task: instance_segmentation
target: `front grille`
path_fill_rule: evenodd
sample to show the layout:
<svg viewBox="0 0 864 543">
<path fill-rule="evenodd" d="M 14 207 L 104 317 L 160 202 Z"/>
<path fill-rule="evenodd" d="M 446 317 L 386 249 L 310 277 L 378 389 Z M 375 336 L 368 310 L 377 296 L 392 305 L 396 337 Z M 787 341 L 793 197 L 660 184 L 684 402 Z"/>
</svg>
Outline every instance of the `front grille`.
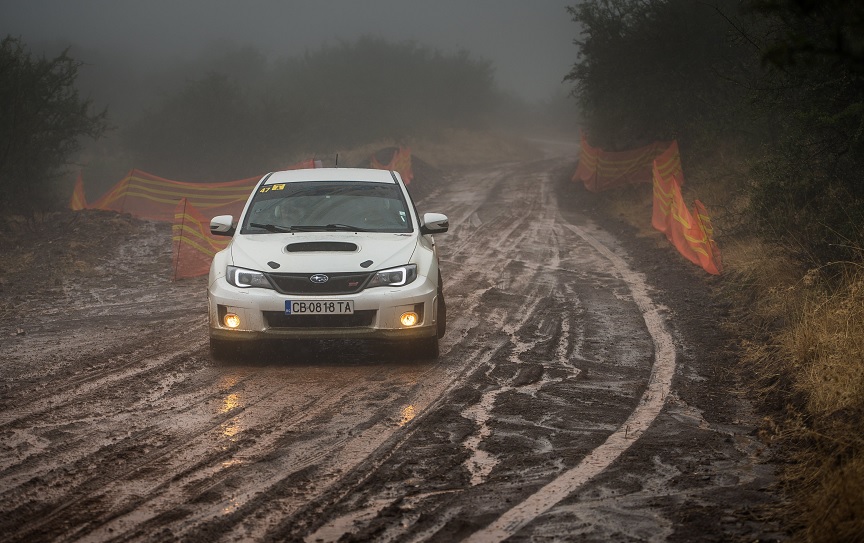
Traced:
<svg viewBox="0 0 864 543">
<path fill-rule="evenodd" d="M 377 310 L 360 310 L 350 315 L 288 315 L 278 311 L 265 311 L 264 316 L 270 328 L 346 328 L 369 327 L 374 321 Z"/>
<path fill-rule="evenodd" d="M 361 291 L 372 273 L 366 272 L 362 273 L 342 273 L 326 274 L 329 279 L 324 283 L 313 283 L 310 279 L 314 274 L 285 274 L 271 273 L 267 274 L 278 291 L 283 294 L 299 294 L 306 295 L 325 294 L 329 295 L 352 294 Z"/>
</svg>

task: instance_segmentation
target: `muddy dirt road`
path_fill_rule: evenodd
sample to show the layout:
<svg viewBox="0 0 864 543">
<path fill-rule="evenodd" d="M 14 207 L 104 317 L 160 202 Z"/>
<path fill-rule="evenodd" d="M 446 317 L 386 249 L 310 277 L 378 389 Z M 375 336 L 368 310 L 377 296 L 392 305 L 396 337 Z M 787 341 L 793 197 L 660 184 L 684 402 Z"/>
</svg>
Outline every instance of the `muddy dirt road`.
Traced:
<svg viewBox="0 0 864 543">
<path fill-rule="evenodd" d="M 0 541 L 501 541 L 716 541 L 773 539 L 773 532 L 757 520 L 759 508 L 770 502 L 770 476 L 747 404 L 736 397 L 714 309 L 699 292 L 700 275 L 648 243 L 653 260 L 643 258 L 625 233 L 590 222 L 578 192 L 566 182 L 575 158 L 566 155 L 525 163 L 459 170 L 417 206 L 450 215 L 452 231 L 438 237 L 450 320 L 439 361 L 407 363 L 385 348 L 349 342 L 288 345 L 260 353 L 255 360 L 226 367 L 214 366 L 207 351 L 205 279 L 170 283 L 169 227 L 137 220 L 121 244 L 107 244 L 96 272 L 60 280 L 45 292 L 37 288 L 11 305 L 15 322 L 0 328 Z"/>
</svg>

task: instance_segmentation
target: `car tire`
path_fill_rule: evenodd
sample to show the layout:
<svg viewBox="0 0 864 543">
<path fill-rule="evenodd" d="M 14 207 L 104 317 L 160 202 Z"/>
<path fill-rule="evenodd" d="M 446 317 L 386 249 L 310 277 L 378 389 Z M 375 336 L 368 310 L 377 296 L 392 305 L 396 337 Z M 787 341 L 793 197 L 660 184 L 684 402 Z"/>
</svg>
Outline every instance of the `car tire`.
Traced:
<svg viewBox="0 0 864 543">
<path fill-rule="evenodd" d="M 446 332 L 447 326 L 447 312 L 446 303 L 444 297 L 443 290 L 439 287 L 437 300 L 437 338 L 443 338 Z"/>
<path fill-rule="evenodd" d="M 447 327 L 447 312 L 446 303 L 443 290 L 443 278 L 440 272 L 440 267 L 439 269 L 437 296 L 437 337 L 440 338 L 444 337 Z"/>
</svg>

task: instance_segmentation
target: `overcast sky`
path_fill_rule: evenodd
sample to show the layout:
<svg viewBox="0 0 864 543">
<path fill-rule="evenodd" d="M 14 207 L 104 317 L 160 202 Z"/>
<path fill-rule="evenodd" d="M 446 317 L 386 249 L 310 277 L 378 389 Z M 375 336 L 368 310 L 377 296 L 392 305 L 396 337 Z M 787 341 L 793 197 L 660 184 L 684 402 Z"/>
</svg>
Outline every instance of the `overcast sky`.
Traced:
<svg viewBox="0 0 864 543">
<path fill-rule="evenodd" d="M 288 56 L 342 40 L 351 41 L 362 35 L 377 35 L 393 41 L 411 40 L 448 52 L 465 48 L 476 57 L 492 60 L 500 87 L 530 100 L 546 99 L 556 92 L 566 92 L 570 87 L 561 81 L 577 58 L 573 43 L 578 31 L 565 9 L 576 0 L 248 0 L 0 0 L 0 35 L 21 37 L 27 44 L 45 41 L 67 40 L 84 48 L 106 48 L 123 55 L 144 51 L 156 57 L 175 57 L 192 58 L 214 40 L 227 39 L 242 45 L 252 45 L 273 56 Z"/>
</svg>

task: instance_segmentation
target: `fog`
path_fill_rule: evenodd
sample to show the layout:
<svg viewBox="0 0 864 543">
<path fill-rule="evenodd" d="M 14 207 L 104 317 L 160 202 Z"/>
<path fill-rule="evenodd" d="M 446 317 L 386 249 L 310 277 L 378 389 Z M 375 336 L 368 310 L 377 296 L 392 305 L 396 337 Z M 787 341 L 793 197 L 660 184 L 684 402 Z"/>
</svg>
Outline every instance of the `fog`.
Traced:
<svg viewBox="0 0 864 543">
<path fill-rule="evenodd" d="M 220 0 L 150 0 L 146 2 L 90 0 L 0 0 L 0 34 L 19 37 L 36 50 L 43 44 L 75 44 L 83 62 L 104 62 L 109 55 L 143 67 L 196 57 L 215 42 L 228 41 L 239 46 L 251 45 L 271 57 L 298 55 L 307 50 L 371 35 L 394 41 L 410 40 L 447 52 L 465 49 L 476 57 L 491 60 L 499 89 L 533 102 L 568 91 L 562 80 L 577 57 L 573 41 L 577 29 L 565 10 L 572 0 L 545 0 L 528 2 L 520 0 L 363 0 L 242 1 Z"/>
<path fill-rule="evenodd" d="M 80 65 L 76 85 L 82 98 L 90 101 L 93 111 L 107 110 L 108 131 L 78 158 L 97 194 L 134 166 L 170 178 L 193 181 L 243 178 L 313 156 L 329 156 L 375 142 L 427 141 L 456 131 L 476 133 L 572 131 L 576 123 L 575 101 L 567 97 L 573 83 L 562 82 L 578 56 L 574 40 L 578 29 L 566 9 L 571 0 L 480 0 L 476 1 L 350 0 L 309 1 L 149 0 L 145 2 L 92 0 L 0 0 L 0 36 L 19 39 L 32 54 L 53 58 L 66 49 Z"/>
</svg>

